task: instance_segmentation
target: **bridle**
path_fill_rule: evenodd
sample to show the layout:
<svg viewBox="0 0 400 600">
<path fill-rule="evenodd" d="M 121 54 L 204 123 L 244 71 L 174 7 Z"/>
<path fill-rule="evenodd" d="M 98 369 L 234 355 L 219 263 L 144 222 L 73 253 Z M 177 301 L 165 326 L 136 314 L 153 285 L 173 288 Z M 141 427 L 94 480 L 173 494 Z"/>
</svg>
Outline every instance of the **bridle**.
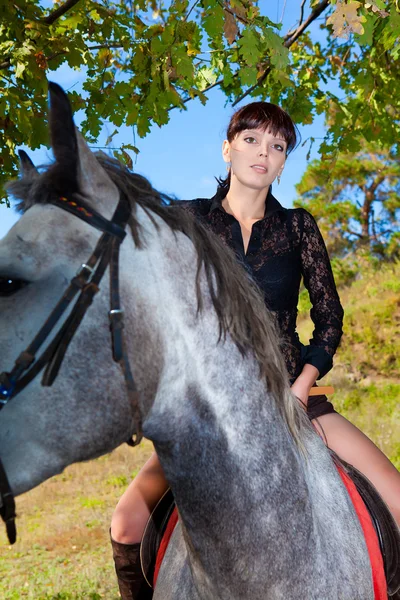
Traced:
<svg viewBox="0 0 400 600">
<path fill-rule="evenodd" d="M 13 399 L 44 369 L 42 380 L 42 386 L 51 386 L 56 378 L 68 347 L 88 308 L 99 290 L 99 285 L 108 266 L 110 267 L 110 304 L 109 317 L 112 342 L 113 360 L 119 364 L 123 373 L 129 400 L 133 409 L 133 416 L 135 428 L 135 439 L 128 440 L 129 445 L 136 446 L 142 440 L 142 427 L 137 390 L 128 359 L 123 332 L 124 326 L 124 314 L 120 304 L 119 283 L 119 252 L 120 246 L 126 235 L 125 229 L 131 214 L 130 204 L 125 195 L 121 193 L 119 202 L 111 220 L 107 220 L 81 200 L 77 201 L 62 197 L 52 200 L 51 203 L 76 216 L 102 232 L 101 236 L 89 260 L 82 265 L 44 324 L 28 347 L 18 356 L 11 371 L 0 373 L 0 410 Z M 0 458 L 0 514 L 6 526 L 7 534 L 10 544 L 16 542 L 15 509 L 15 501 L 2 463 Z M 75 304 L 50 343 L 37 359 L 36 355 L 60 319 L 76 296 L 78 296 Z"/>
</svg>

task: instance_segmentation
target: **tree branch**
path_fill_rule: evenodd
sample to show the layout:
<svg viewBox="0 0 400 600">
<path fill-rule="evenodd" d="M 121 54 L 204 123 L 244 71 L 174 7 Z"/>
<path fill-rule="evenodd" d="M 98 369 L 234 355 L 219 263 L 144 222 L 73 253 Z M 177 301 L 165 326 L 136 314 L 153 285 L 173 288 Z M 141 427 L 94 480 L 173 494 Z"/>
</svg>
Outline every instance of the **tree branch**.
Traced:
<svg viewBox="0 0 400 600">
<path fill-rule="evenodd" d="M 375 194 L 376 190 L 379 186 L 385 179 L 385 176 L 380 176 L 376 178 L 367 190 L 371 195 Z"/>
<path fill-rule="evenodd" d="M 395 233 L 393 229 L 388 229 L 382 232 L 375 233 L 375 234 L 371 236 L 371 239 L 375 239 L 376 240 L 390 233 L 391 234 Z"/>
<path fill-rule="evenodd" d="M 321 0 L 320 4 L 311 12 L 309 16 L 304 23 L 300 24 L 294 32 L 290 32 L 283 37 L 285 41 L 284 45 L 288 48 L 294 43 L 307 27 L 323 13 L 330 5 L 330 0 Z"/>
<path fill-rule="evenodd" d="M 279 19 L 279 23 L 282 23 L 283 21 L 286 9 L 287 0 L 284 0 L 284 3 L 282 11 L 280 21 Z M 304 1 L 306 0 L 302 0 Z"/>
<path fill-rule="evenodd" d="M 200 0 L 195 0 L 194 4 L 192 6 L 188 12 L 184 19 L 184 21 L 187 21 L 191 13 L 198 4 Z"/>
<path fill-rule="evenodd" d="M 94 50 L 107 48 L 108 49 L 113 48 L 113 49 L 117 48 L 121 48 L 124 49 L 124 47 L 122 44 L 118 43 L 108 43 L 106 44 L 101 44 L 94 46 L 88 46 L 87 49 L 90 50 Z"/>
<path fill-rule="evenodd" d="M 364 237 L 363 235 L 357 232 L 353 231 L 349 229 L 347 229 L 347 231 L 348 233 L 357 237 L 361 239 Z"/>
<path fill-rule="evenodd" d="M 49 14 L 48 16 L 43 19 L 43 22 L 49 25 L 53 24 L 56 20 L 62 16 L 77 4 L 81 0 L 67 0 L 64 4 L 60 6 Z"/>
<path fill-rule="evenodd" d="M 303 21 L 304 15 L 304 8 L 306 1 L 307 0 L 303 0 L 301 5 L 301 9 L 299 21 L 299 25 L 300 27 Z"/>
<path fill-rule="evenodd" d="M 121 44 L 117 43 L 110 43 L 106 44 L 102 44 L 94 46 L 87 47 L 88 50 L 109 49 L 114 48 L 123 48 L 125 47 Z M 48 62 L 59 56 L 63 55 L 68 54 L 68 50 L 63 50 L 49 56 L 50 57 L 45 57 Z"/>
<path fill-rule="evenodd" d="M 291 32 L 284 37 L 284 47 L 289 48 L 315 19 L 326 10 L 330 4 L 330 0 L 322 0 L 318 6 L 312 11 L 306 21 L 296 29 L 293 33 Z M 237 99 L 235 101 L 232 106 L 235 106 L 251 93 L 265 81 L 271 71 L 272 67 L 268 66 L 262 75 L 258 78 L 257 83 L 252 86 Z"/>
<path fill-rule="evenodd" d="M 214 88 L 222 84 L 223 80 L 221 79 L 205 88 L 204 90 L 201 90 L 201 93 L 205 93 Z M 181 97 L 182 104 L 183 104 L 187 103 L 193 99 L 193 98 L 189 96 L 188 98 L 182 99 Z M 167 110 L 170 111 L 176 108 L 182 108 L 178 105 L 176 105 L 168 108 Z"/>
<path fill-rule="evenodd" d="M 301 26 L 303 21 L 304 15 L 304 9 L 306 1 L 307 0 L 302 0 L 302 2 L 300 8 L 300 14 L 299 21 L 297 27 Z M 290 30 L 286 35 L 285 37 L 290 37 L 295 33 L 296 29 L 292 30 Z"/>
<path fill-rule="evenodd" d="M 7 59 L 0 63 L 0 69 L 6 69 L 10 67 L 11 65 L 11 63 L 9 59 Z"/>
</svg>

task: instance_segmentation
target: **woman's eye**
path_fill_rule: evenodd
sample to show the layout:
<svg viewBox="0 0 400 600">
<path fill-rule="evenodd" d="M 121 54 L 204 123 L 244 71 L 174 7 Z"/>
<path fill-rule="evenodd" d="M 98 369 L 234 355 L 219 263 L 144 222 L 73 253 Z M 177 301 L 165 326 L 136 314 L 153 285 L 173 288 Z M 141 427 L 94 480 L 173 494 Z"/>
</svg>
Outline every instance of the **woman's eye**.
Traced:
<svg viewBox="0 0 400 600">
<path fill-rule="evenodd" d="M 244 138 L 244 142 L 245 141 L 249 143 L 255 143 L 257 140 L 253 137 L 248 137 Z"/>
<path fill-rule="evenodd" d="M 276 149 L 280 152 L 284 152 L 284 147 L 279 144 L 275 144 L 272 146 L 275 150 Z"/>
<path fill-rule="evenodd" d="M 0 297 L 6 297 L 11 296 L 27 285 L 29 283 L 20 279 L 15 279 L 8 277 L 0 277 Z"/>
</svg>

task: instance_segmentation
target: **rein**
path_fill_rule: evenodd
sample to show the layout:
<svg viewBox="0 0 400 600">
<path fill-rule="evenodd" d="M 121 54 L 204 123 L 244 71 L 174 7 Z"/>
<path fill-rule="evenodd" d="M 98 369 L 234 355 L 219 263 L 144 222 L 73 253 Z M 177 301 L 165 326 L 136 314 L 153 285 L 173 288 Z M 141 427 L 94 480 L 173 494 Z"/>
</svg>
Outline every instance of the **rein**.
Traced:
<svg viewBox="0 0 400 600">
<path fill-rule="evenodd" d="M 124 326 L 124 312 L 121 308 L 119 288 L 119 249 L 126 235 L 125 229 L 131 213 L 129 202 L 122 193 L 119 202 L 111 220 L 107 220 L 83 202 L 72 201 L 62 196 L 51 203 L 74 215 L 102 232 L 94 250 L 88 261 L 82 265 L 44 324 L 28 347 L 19 355 L 11 371 L 0 373 L 0 410 L 14 398 L 44 369 L 42 380 L 42 386 L 50 386 L 54 383 L 69 345 L 94 297 L 99 292 L 99 285 L 108 266 L 110 267 L 110 304 L 109 317 L 112 342 L 113 360 L 119 364 L 124 376 L 128 397 L 132 407 L 135 427 L 135 439 L 130 439 L 127 443 L 133 446 L 139 444 L 143 436 L 138 394 L 128 359 L 123 332 Z M 0 458 L 0 514 L 6 526 L 7 534 L 10 544 L 16 542 L 15 509 L 15 501 L 2 463 Z M 74 299 L 79 295 L 69 315 L 65 320 L 51 342 L 37 359 L 36 355 Z"/>
</svg>

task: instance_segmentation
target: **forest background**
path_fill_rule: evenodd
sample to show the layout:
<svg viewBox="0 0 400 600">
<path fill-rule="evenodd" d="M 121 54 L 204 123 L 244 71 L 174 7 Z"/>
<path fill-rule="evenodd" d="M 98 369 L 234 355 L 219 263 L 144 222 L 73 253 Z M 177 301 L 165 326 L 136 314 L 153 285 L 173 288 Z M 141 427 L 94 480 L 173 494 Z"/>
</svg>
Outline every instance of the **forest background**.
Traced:
<svg viewBox="0 0 400 600">
<path fill-rule="evenodd" d="M 0 185 L 18 173 L 17 147 L 35 150 L 30 153 L 37 164 L 48 163 L 46 126 L 47 80 L 56 81 L 69 91 L 77 122 L 94 149 L 100 148 L 115 155 L 151 180 L 154 186 L 179 198 L 210 197 L 215 191 L 215 178 L 224 171 L 219 149 L 233 108 L 257 98 L 281 104 L 299 125 L 303 142 L 289 158 L 281 184 L 273 192 L 285 206 L 302 204 L 317 217 L 329 249 L 345 312 L 345 333 L 332 370 L 325 381 L 335 386 L 334 402 L 337 409 L 362 428 L 400 466 L 400 365 L 399 164 L 400 116 L 399 71 L 400 9 L 398 1 L 273 0 L 256 2 L 252 0 L 88 1 L 14 0 L 0 3 Z M 151 450 L 149 442 L 138 449 L 123 448 L 92 463 L 73 466 L 64 473 L 18 499 L 20 542 L 7 548 L 1 531 L 0 597 L 15 600 L 21 598 L 56 600 L 118 598 L 107 538 L 108 525 L 113 506 Z M 299 331 L 305 342 L 311 333 L 307 292 L 301 291 Z M 0 207 L 0 236 L 4 235 L 17 216 L 4 202 Z"/>
</svg>

